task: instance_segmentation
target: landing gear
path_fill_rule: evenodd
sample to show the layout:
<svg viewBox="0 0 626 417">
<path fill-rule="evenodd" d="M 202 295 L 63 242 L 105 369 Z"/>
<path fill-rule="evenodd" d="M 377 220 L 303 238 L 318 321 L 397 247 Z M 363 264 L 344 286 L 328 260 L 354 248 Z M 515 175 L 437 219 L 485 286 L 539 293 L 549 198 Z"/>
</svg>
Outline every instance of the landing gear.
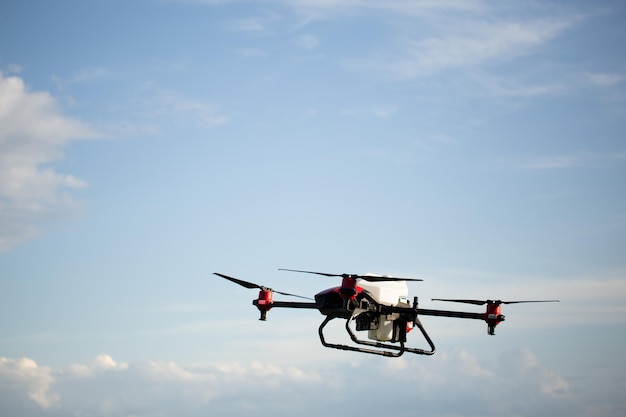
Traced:
<svg viewBox="0 0 626 417">
<path fill-rule="evenodd" d="M 330 348 L 367 353 L 391 357 L 398 357 L 406 352 L 424 355 L 433 355 L 435 351 L 435 346 L 417 316 L 417 302 L 415 298 L 413 308 L 407 314 L 407 307 L 383 306 L 367 296 L 368 300 L 362 300 L 358 304 L 366 310 L 346 320 L 345 328 L 352 341 L 356 344 L 371 347 L 367 348 L 351 345 L 339 344 L 327 342 L 324 333 L 324 329 L 329 322 L 336 318 L 346 318 L 338 316 L 327 316 L 320 326 L 318 332 L 322 345 Z M 431 349 L 428 350 L 405 346 L 407 330 L 415 327 L 419 329 Z M 385 317 L 399 314 L 407 317 L 397 317 L 391 321 L 393 332 L 389 338 L 381 339 L 376 338 L 378 328 L 381 317 Z M 367 340 L 359 339 L 350 325 L 353 320 L 357 331 L 369 331 L 370 338 L 374 337 L 374 340 Z"/>
</svg>

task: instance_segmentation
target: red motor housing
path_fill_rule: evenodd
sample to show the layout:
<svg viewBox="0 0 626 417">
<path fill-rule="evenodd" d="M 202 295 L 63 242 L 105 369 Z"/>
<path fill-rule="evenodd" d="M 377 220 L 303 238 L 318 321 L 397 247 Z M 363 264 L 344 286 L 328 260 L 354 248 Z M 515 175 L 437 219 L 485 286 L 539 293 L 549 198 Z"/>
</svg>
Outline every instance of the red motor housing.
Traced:
<svg viewBox="0 0 626 417">
<path fill-rule="evenodd" d="M 339 290 L 339 293 L 342 298 L 349 299 L 354 299 L 357 294 L 357 282 L 355 278 L 349 277 L 344 277 L 342 280 L 342 284 Z"/>
<path fill-rule="evenodd" d="M 487 301 L 486 310 L 484 318 L 485 321 L 488 325 L 488 335 L 495 335 L 495 327 L 504 320 L 505 316 L 501 314 L 501 304 L 498 302 Z"/>
<path fill-rule="evenodd" d="M 267 312 L 272 308 L 273 300 L 273 292 L 270 290 L 261 289 L 259 293 L 258 299 L 253 301 L 253 304 L 259 309 L 260 313 L 260 320 L 265 321 L 267 317 Z"/>
</svg>

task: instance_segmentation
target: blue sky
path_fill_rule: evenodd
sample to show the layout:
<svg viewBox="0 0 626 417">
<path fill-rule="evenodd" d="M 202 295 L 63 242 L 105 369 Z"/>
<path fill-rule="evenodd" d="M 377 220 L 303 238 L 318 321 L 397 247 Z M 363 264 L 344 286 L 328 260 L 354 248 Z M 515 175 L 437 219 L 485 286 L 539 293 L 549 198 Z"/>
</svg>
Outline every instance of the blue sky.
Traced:
<svg viewBox="0 0 626 417">
<path fill-rule="evenodd" d="M 0 414 L 16 416 L 186 416 L 228 414 L 318 415 L 320 407 L 350 416 L 360 414 L 360 400 L 370 411 L 415 410 L 426 416 L 623 416 L 626 367 L 621 355 L 626 333 L 626 105 L 625 6 L 620 2 L 548 2 L 320 0 L 259 2 L 218 0 L 55 1 L 8 1 L 0 5 Z M 322 348 L 316 334 L 322 316 L 314 311 L 271 311 L 269 322 L 261 323 L 251 301 L 257 294 L 211 275 L 216 271 L 307 297 L 338 283 L 330 278 L 278 272 L 278 268 L 420 277 L 426 281 L 408 285 L 425 308 L 457 308 L 429 301 L 433 298 L 561 299 L 559 304 L 509 305 L 495 338 L 487 336 L 484 323 L 431 317 L 422 318 L 439 351 L 432 357 L 378 358 Z"/>
</svg>

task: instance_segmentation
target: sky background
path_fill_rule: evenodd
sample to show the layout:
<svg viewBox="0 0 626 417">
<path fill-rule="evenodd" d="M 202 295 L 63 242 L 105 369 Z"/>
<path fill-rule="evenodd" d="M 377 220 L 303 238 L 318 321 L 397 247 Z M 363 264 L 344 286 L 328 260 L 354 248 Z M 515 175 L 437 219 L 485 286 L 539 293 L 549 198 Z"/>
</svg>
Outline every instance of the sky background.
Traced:
<svg viewBox="0 0 626 417">
<path fill-rule="evenodd" d="M 432 416 L 625 416 L 626 366 L 623 355 L 626 333 L 626 7 L 622 1 L 514 2 L 510 1 L 280 0 L 259 2 L 219 0 L 49 1 L 5 0 L 0 3 L 0 414 L 10 416 L 182 416 L 231 415 L 316 416 L 323 412 L 346 416 L 387 413 Z M 561 299 L 561 303 L 505 305 L 506 320 L 491 338 L 482 322 L 431 317 L 421 319 L 438 349 L 433 357 L 410 355 L 392 359 L 322 348 L 316 330 L 323 317 L 316 311 L 272 310 L 266 323 L 251 304 L 257 293 L 216 277 L 214 271 L 308 297 L 339 282 L 332 278 L 277 271 L 279 267 L 338 273 L 374 273 L 423 278 L 425 282 L 409 284 L 410 296 L 420 296 L 420 307 L 482 311 L 480 307 L 431 302 L 430 298 Z M 419 334 L 409 334 L 409 345 L 426 347 Z M 340 325 L 329 332 L 337 342 L 345 340 Z"/>
</svg>

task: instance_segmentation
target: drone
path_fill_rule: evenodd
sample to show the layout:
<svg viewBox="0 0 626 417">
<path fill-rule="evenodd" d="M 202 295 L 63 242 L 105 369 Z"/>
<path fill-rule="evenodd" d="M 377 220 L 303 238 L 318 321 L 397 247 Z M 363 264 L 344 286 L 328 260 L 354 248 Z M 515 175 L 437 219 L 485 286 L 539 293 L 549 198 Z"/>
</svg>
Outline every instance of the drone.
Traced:
<svg viewBox="0 0 626 417">
<path fill-rule="evenodd" d="M 249 289 L 260 289 L 258 296 L 252 303 L 260 311 L 260 321 L 266 321 L 269 310 L 276 308 L 317 309 L 325 318 L 317 330 L 322 345 L 329 348 L 393 357 L 399 357 L 406 352 L 421 355 L 434 355 L 435 347 L 418 316 L 433 316 L 481 320 L 486 322 L 488 335 L 495 335 L 495 327 L 506 319 L 501 310 L 503 304 L 556 302 L 560 300 L 532 300 L 514 301 L 435 298 L 430 300 L 480 305 L 486 305 L 486 311 L 482 313 L 418 308 L 418 297 L 414 297 L 411 304 L 408 298 L 408 281 L 424 281 L 418 278 L 403 278 L 368 273 L 363 275 L 355 274 L 338 274 L 290 269 L 278 270 L 341 278 L 341 285 L 324 290 L 316 294 L 313 299 L 294 294 L 278 291 L 267 287 L 215 272 L 214 274 Z M 336 319 L 345 319 L 345 328 L 353 344 L 349 345 L 327 341 L 324 331 L 329 322 Z M 419 331 L 428 345 L 428 349 L 406 346 L 407 334 L 415 329 Z M 295 297 L 310 300 L 306 302 L 294 301 L 277 301 L 272 298 L 274 293 L 290 297 Z M 357 332 L 367 332 L 367 339 L 359 338 Z"/>
</svg>

